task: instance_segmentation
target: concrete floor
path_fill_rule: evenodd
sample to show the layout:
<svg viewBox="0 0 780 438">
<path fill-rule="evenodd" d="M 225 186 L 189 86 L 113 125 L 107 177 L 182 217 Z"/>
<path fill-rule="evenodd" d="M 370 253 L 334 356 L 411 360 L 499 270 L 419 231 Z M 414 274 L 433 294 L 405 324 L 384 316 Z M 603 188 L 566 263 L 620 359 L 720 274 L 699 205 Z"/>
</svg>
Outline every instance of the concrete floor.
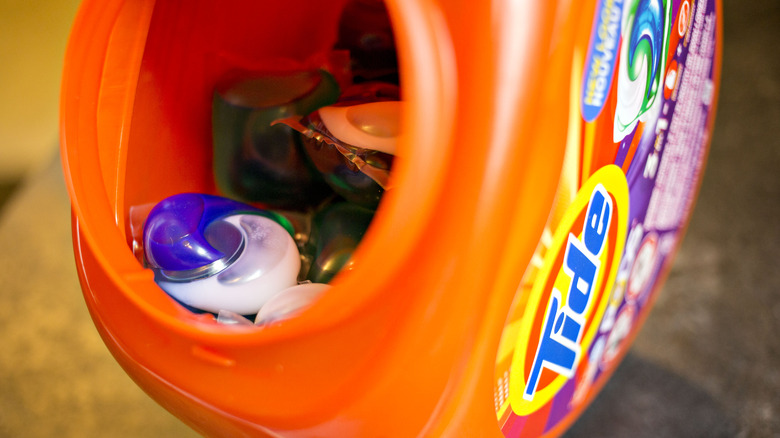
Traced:
<svg viewBox="0 0 780 438">
<path fill-rule="evenodd" d="M 607 386 L 566 437 L 780 437 L 780 184 L 780 137 L 773 131 L 780 128 L 780 59 L 776 48 L 780 35 L 780 1 L 725 2 L 725 45 L 719 112 L 707 171 L 690 227 L 667 283 L 632 349 Z M 83 303 L 72 258 L 68 201 L 58 163 L 53 161 L 47 168 L 25 179 L 0 212 L 0 300 L 6 304 L 0 308 L 0 437 L 81 437 L 194 436 L 193 432 L 149 399 L 117 366 L 100 340 Z"/>
</svg>

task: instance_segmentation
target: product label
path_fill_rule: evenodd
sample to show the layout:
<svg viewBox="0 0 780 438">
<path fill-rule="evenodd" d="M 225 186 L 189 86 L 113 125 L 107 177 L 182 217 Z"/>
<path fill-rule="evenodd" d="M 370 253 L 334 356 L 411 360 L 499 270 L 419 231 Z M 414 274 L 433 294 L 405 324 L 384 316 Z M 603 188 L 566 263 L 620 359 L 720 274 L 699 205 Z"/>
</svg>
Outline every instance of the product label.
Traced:
<svg viewBox="0 0 780 438">
<path fill-rule="evenodd" d="M 526 268 L 505 324 L 496 361 L 494 404 L 500 428 L 506 437 L 529 437 L 561 432 L 559 426 L 589 403 L 626 351 L 629 340 L 648 311 L 679 240 L 679 231 L 687 220 L 706 154 L 715 89 L 716 17 L 715 0 L 597 0 L 587 41 L 576 41 L 572 75 L 580 79 L 570 91 L 573 102 L 569 137 L 562 180 L 553 212 L 530 265 Z"/>
<path fill-rule="evenodd" d="M 608 166 L 599 170 L 582 188 L 562 220 L 533 288 L 522 319 L 520 337 L 512 358 L 510 378 L 522 386 L 524 390 L 511 392 L 511 405 L 517 413 L 530 413 L 547 403 L 575 374 L 587 347 L 592 340 L 607 304 L 607 286 L 613 282 L 617 272 L 617 262 L 622 252 L 628 217 L 628 190 L 624 175 L 618 166 Z"/>
</svg>

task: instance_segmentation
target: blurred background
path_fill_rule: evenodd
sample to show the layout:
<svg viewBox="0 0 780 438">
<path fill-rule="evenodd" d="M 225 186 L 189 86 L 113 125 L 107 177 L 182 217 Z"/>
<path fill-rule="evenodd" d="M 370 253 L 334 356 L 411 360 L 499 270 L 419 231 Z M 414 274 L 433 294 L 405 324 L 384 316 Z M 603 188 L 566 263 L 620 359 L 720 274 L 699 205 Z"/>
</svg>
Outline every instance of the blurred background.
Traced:
<svg viewBox="0 0 780 438">
<path fill-rule="evenodd" d="M 13 185 L 25 175 L 38 169 L 52 157 L 57 146 L 58 124 L 58 97 L 64 52 L 68 34 L 79 2 L 74 0 L 0 0 L 0 94 L 0 183 L 6 186 Z"/>
<path fill-rule="evenodd" d="M 664 437 L 759 437 L 780 436 L 780 177 L 780 97 L 780 56 L 776 55 L 780 32 L 780 2 L 773 0 L 745 2 L 724 1 L 724 58 L 718 115 L 707 170 L 690 227 L 669 278 L 633 348 L 601 394 L 567 436 L 571 437 Z M 72 255 L 69 205 L 58 158 L 58 91 L 66 39 L 77 8 L 76 0 L 0 1 L 0 263 L 0 300 L 0 437 L 85 437 L 194 436 L 193 432 L 161 408 L 133 384 L 107 352 L 91 322 L 81 296 Z"/>
</svg>

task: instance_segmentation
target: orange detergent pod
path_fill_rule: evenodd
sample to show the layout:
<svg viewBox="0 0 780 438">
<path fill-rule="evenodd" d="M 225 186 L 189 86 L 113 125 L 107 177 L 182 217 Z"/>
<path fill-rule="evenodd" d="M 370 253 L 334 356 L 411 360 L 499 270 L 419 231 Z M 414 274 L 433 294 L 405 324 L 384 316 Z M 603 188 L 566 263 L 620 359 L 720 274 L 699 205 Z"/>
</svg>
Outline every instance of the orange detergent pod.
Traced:
<svg viewBox="0 0 780 438">
<path fill-rule="evenodd" d="M 200 433 L 216 436 L 336 437 L 489 436 L 495 437 L 558 436 L 574 421 L 608 379 L 648 313 L 684 231 L 700 181 L 714 117 L 720 66 L 720 0 L 605 0 L 530 2 L 511 1 L 385 0 L 392 33 L 383 24 L 376 35 L 354 22 L 364 6 L 373 15 L 363 23 L 383 23 L 375 0 L 213 1 L 85 0 L 79 9 L 67 50 L 61 100 L 61 155 L 71 201 L 74 250 L 85 300 L 100 335 L 120 365 L 154 400 Z M 229 71 L 317 71 L 333 51 L 360 51 L 360 76 L 371 77 L 371 38 L 382 38 L 382 53 L 395 49 L 403 106 L 391 182 L 349 266 L 313 304 L 290 318 L 263 325 L 218 323 L 212 314 L 195 314 L 167 296 L 137 257 L 130 212 L 181 192 L 220 194 L 214 180 L 211 117 L 213 87 Z M 381 77 L 394 77 L 395 62 L 378 62 Z M 345 19 L 356 38 L 338 38 Z"/>
</svg>

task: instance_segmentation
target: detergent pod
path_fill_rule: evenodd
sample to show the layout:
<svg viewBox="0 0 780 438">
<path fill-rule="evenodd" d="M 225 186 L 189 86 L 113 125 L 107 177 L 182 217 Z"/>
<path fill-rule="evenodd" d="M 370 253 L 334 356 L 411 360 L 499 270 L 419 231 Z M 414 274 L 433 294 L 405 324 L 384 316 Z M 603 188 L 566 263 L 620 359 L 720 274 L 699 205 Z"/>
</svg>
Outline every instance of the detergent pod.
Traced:
<svg viewBox="0 0 780 438">
<path fill-rule="evenodd" d="M 261 308 L 256 317 L 254 324 L 259 325 L 269 324 L 277 321 L 290 318 L 298 314 L 311 304 L 330 288 L 328 284 L 305 282 L 298 285 L 286 289 L 275 295 Z"/>
<path fill-rule="evenodd" d="M 352 255 L 366 232 L 374 216 L 374 211 L 348 202 L 341 202 L 327 207 L 315 215 L 313 222 L 310 243 L 313 253 L 312 262 L 308 272 L 307 279 L 315 283 L 329 283 L 341 269 L 348 269 L 352 261 Z"/>
<path fill-rule="evenodd" d="M 217 314 L 216 321 L 221 324 L 226 325 L 253 326 L 262 326 L 285 320 L 296 316 L 309 306 L 328 290 L 332 287 L 327 284 L 305 281 L 285 289 L 272 296 L 260 309 L 253 321 L 241 314 L 227 310 L 220 310 Z"/>
<path fill-rule="evenodd" d="M 297 133 L 284 125 L 272 126 L 271 122 L 282 117 L 307 114 L 320 107 L 334 103 L 339 95 L 339 86 L 333 76 L 324 70 L 314 71 L 298 71 L 232 75 L 222 79 L 214 91 L 212 122 L 214 162 L 214 171 L 217 184 L 224 193 L 245 201 L 260 202 L 279 208 L 291 208 L 304 209 L 320 202 L 332 193 L 319 174 L 306 160 Z"/>
<path fill-rule="evenodd" d="M 322 108 L 302 118 L 291 117 L 277 121 L 301 132 L 304 138 L 303 142 L 307 155 L 334 191 L 349 201 L 368 207 L 377 207 L 383 193 L 389 186 L 389 175 L 396 152 L 400 113 L 403 104 L 400 100 L 400 91 L 397 86 L 386 83 L 366 82 L 352 87 L 345 92 L 336 104 Z"/>
<path fill-rule="evenodd" d="M 156 205 L 147 218 L 144 230 L 144 244 L 147 261 L 155 272 L 155 280 L 161 288 L 178 301 L 192 308 L 215 313 L 225 310 L 244 315 L 255 314 L 268 299 L 280 291 L 297 284 L 300 260 L 296 245 L 291 235 L 292 229 L 283 217 L 224 198 L 199 194 L 180 194 L 167 198 Z"/>
</svg>

